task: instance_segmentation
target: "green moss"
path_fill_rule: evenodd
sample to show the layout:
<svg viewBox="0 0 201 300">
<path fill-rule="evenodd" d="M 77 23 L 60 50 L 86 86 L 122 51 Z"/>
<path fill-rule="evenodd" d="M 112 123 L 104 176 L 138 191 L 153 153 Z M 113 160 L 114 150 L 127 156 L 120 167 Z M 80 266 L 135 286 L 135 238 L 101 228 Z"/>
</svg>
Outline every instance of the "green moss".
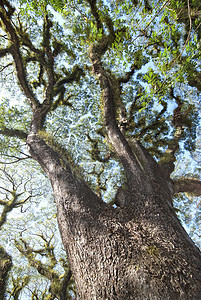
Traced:
<svg viewBox="0 0 201 300">
<path fill-rule="evenodd" d="M 151 256 L 159 256 L 159 251 L 157 247 L 155 246 L 149 246 L 146 248 L 146 252 Z"/>
<path fill-rule="evenodd" d="M 67 163 L 70 163 L 74 165 L 74 163 L 72 155 L 57 141 L 56 140 L 51 134 L 43 130 L 40 130 L 38 133 L 41 138 L 46 142 L 46 144 L 56 152 L 60 154 L 61 157 L 60 160 L 63 166 Z"/>
<path fill-rule="evenodd" d="M 77 179 L 82 180 L 84 179 L 87 184 L 89 184 L 89 186 L 91 186 L 91 182 L 86 178 L 85 170 L 83 169 L 75 163 L 74 159 L 71 153 L 57 141 L 56 140 L 53 135 L 52 135 L 44 130 L 40 130 L 38 133 L 39 135 L 50 148 L 60 155 L 59 159 L 60 161 L 61 166 L 65 169 L 67 168 L 67 166 L 70 168 L 73 174 Z"/>
</svg>

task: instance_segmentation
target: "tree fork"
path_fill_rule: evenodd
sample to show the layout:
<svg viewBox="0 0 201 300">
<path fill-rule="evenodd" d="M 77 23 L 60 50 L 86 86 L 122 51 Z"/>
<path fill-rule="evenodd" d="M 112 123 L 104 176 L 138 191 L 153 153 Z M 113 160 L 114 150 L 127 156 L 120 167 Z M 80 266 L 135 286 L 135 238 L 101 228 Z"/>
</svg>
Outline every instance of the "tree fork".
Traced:
<svg viewBox="0 0 201 300">
<path fill-rule="evenodd" d="M 116 152 L 123 161 L 125 156 L 124 170 L 131 175 L 129 186 L 134 186 L 126 192 L 127 202 L 123 208 L 114 208 L 102 202 L 65 162 L 60 154 L 45 143 L 39 133 L 31 132 L 28 136 L 27 142 L 31 154 L 41 165 L 51 181 L 57 206 L 59 228 L 76 284 L 80 299 L 137 299 L 141 300 L 148 299 L 173 299 L 177 300 L 200 299 L 201 291 L 201 254 L 182 227 L 178 220 L 171 203 L 173 194 L 169 185 L 170 181 L 163 177 L 163 172 L 144 148 L 138 144 L 134 144 L 134 154 L 118 128 L 112 106 L 112 88 L 107 75 L 102 68 L 100 60 L 96 57 L 94 66 L 104 89 L 107 113 L 106 119 L 106 127 L 113 130 L 109 136 L 113 139 L 115 135 L 114 145 Z M 147 164 L 142 171 L 138 161 L 143 160 Z M 126 169 L 133 169 L 133 173 Z M 147 171 L 151 172 L 148 176 Z"/>
<path fill-rule="evenodd" d="M 80 180 L 70 171 L 68 167 L 61 164 L 60 155 L 51 149 L 38 135 L 30 134 L 28 138 L 28 142 L 32 156 L 39 162 L 49 177 L 52 184 L 58 211 L 58 221 L 63 243 L 65 247 L 78 291 L 80 299 L 155 299 L 200 299 L 201 291 L 201 279 L 200 275 L 201 265 L 201 258 L 200 253 L 181 226 L 171 206 L 167 204 L 167 199 L 161 199 L 166 195 L 160 192 L 161 186 L 155 187 L 155 196 L 150 195 L 150 199 L 141 195 L 129 194 L 133 201 L 129 203 L 129 207 L 115 209 L 105 204 Z"/>
</svg>

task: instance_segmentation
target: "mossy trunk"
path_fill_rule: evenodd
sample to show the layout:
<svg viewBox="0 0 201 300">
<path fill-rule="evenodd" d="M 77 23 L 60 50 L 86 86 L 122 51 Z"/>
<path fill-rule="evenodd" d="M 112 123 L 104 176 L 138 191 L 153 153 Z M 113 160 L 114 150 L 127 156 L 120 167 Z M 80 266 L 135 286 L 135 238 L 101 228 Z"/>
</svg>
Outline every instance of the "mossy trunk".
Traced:
<svg viewBox="0 0 201 300">
<path fill-rule="evenodd" d="M 171 203 L 171 193 L 170 182 L 165 180 L 157 167 L 145 151 L 147 158 L 147 164 L 150 159 L 150 168 L 154 169 L 156 176 L 147 181 L 146 173 L 139 189 L 140 180 L 137 189 L 135 179 L 130 178 L 129 187 L 124 193 L 124 206 L 120 208 L 114 208 L 102 202 L 83 181 L 76 178 L 68 165 L 64 166 L 58 153 L 53 150 L 37 135 L 30 135 L 28 139 L 31 154 L 41 165 L 49 177 L 51 181 L 57 205 L 59 226 L 62 238 L 73 273 L 80 299 L 122 299 L 149 300 L 157 299 L 186 300 L 201 299 L 201 256 L 200 252 L 190 239 L 178 220 Z"/>
</svg>

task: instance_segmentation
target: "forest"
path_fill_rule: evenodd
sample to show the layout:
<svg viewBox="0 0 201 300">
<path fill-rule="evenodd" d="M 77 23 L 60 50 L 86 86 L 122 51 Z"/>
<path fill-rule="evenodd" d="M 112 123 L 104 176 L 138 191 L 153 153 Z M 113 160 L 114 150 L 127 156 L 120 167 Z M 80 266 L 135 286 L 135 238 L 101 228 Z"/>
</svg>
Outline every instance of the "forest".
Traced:
<svg viewBox="0 0 201 300">
<path fill-rule="evenodd" d="M 0 0 L 0 227 L 0 299 L 5 300 L 91 300 L 201 300 L 201 177 L 201 126 L 200 119 L 201 97 L 201 0 L 44 0 L 18 1 Z"/>
</svg>

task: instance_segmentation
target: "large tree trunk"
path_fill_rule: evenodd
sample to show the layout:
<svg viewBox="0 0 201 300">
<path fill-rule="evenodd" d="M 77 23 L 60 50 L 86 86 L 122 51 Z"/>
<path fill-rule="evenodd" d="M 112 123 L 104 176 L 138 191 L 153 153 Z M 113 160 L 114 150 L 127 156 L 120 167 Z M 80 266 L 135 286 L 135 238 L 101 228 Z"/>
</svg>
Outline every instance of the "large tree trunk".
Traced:
<svg viewBox="0 0 201 300">
<path fill-rule="evenodd" d="M 179 190 L 177 184 L 175 188 L 170 178 L 170 172 L 158 165 L 142 145 L 134 140 L 130 143 L 119 128 L 116 121 L 115 101 L 119 101 L 118 90 L 114 90 L 116 85 L 103 68 L 100 59 L 101 54 L 104 50 L 104 42 L 101 49 L 100 45 L 91 47 L 89 55 L 93 65 L 93 70 L 101 85 L 103 97 L 105 125 L 109 139 L 124 168 L 127 181 L 127 188 L 121 190 L 118 194 L 118 200 L 120 207 L 115 208 L 106 204 L 75 174 L 70 165 L 65 162 L 60 154 L 47 145 L 38 132 L 37 129 L 40 118 L 36 113 L 33 117 L 31 131 L 27 140 L 32 157 L 36 159 L 43 168 L 51 181 L 57 206 L 59 227 L 77 287 L 80 299 L 117 299 L 122 300 L 131 299 L 140 300 L 169 299 L 173 300 L 180 299 L 184 300 L 201 299 L 201 254 L 182 227 L 176 215 L 172 205 L 172 200 L 175 189 Z"/>
<path fill-rule="evenodd" d="M 49 177 L 51 181 L 57 205 L 59 226 L 62 238 L 74 276 L 80 299 L 151 299 L 180 299 L 184 300 L 201 299 L 201 255 L 198 249 L 189 238 L 179 222 L 172 207 L 170 182 L 164 179 L 162 171 L 141 146 L 147 158 L 147 165 L 155 170 L 156 175 L 149 182 L 145 176 L 141 184 L 142 189 L 136 188 L 138 184 L 133 176 L 129 183 L 130 189 L 121 194 L 126 200 L 123 207 L 114 208 L 102 202 L 90 189 L 84 182 L 76 178 L 68 165 L 64 165 L 59 154 L 53 150 L 36 134 L 29 134 L 28 143 L 32 155 L 41 165 Z"/>
</svg>

